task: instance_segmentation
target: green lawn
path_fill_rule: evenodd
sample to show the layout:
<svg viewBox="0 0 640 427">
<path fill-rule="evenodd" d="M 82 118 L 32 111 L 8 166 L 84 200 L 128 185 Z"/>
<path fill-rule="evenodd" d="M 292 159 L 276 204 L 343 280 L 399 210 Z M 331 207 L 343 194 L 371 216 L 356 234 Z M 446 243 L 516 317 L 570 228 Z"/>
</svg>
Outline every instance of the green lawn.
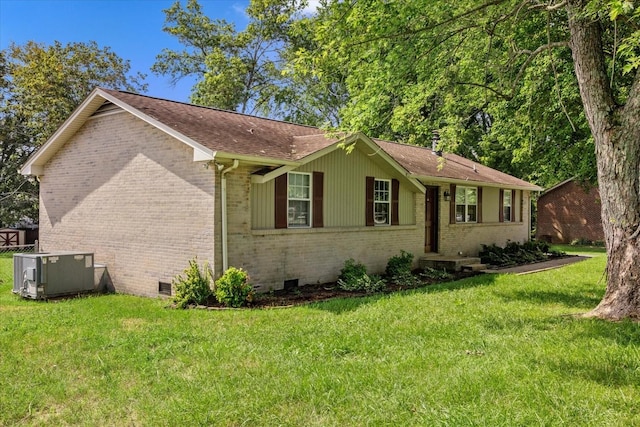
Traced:
<svg viewBox="0 0 640 427">
<path fill-rule="evenodd" d="M 498 426 L 503 425 L 640 426 L 640 324 L 630 322 L 610 323 L 573 317 L 595 306 L 603 293 L 604 254 L 595 252 L 595 258 L 556 270 L 522 276 L 486 275 L 421 290 L 366 298 L 336 300 L 302 307 L 265 310 L 170 310 L 164 301 L 113 294 L 51 303 L 20 300 L 11 293 L 11 259 L 0 256 L 0 335 L 0 425 L 265 425 L 320 426 L 343 425 Z"/>
</svg>

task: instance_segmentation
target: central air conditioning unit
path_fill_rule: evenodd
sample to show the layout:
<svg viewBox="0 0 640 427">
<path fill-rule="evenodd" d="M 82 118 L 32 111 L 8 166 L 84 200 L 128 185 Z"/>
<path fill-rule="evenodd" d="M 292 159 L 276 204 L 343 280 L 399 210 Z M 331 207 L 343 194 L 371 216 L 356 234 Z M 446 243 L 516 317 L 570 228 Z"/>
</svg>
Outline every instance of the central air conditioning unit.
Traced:
<svg viewBox="0 0 640 427">
<path fill-rule="evenodd" d="M 94 253 L 66 252 L 50 252 L 52 253 L 14 254 L 14 276 L 13 293 L 18 294 L 25 298 L 38 299 L 43 299 L 60 296 L 91 292 L 95 290 L 94 267 Z"/>
</svg>

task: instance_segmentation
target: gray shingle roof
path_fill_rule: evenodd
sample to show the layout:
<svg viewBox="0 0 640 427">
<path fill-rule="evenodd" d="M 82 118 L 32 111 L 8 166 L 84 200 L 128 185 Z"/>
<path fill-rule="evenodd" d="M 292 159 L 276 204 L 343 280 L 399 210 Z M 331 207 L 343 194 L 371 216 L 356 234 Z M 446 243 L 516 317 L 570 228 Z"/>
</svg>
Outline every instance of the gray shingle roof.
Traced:
<svg viewBox="0 0 640 427">
<path fill-rule="evenodd" d="M 337 142 L 336 138 L 329 137 L 319 128 L 252 116 L 216 109 L 113 90 L 100 89 L 114 97 L 202 145 L 212 150 L 242 155 L 280 159 L 284 161 L 299 161 L 312 154 Z M 414 177 L 426 180 L 430 178 L 475 183 L 486 183 L 496 186 L 538 188 L 533 184 L 454 154 L 444 153 L 441 157 L 435 154 L 428 148 L 373 139 L 379 146 Z"/>
</svg>

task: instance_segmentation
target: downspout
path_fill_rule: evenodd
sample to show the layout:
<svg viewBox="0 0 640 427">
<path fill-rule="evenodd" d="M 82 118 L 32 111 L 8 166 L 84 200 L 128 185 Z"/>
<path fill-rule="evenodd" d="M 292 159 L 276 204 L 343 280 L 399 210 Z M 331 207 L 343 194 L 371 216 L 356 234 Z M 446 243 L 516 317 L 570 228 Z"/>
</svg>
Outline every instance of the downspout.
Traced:
<svg viewBox="0 0 640 427">
<path fill-rule="evenodd" d="M 221 217 L 222 223 L 221 227 L 222 237 L 222 253 L 223 267 L 222 274 L 228 269 L 228 260 L 227 237 L 227 197 L 226 174 L 237 168 L 239 165 L 239 160 L 234 159 L 232 165 L 225 169 L 223 165 L 218 165 L 219 170 L 221 170 Z"/>
</svg>

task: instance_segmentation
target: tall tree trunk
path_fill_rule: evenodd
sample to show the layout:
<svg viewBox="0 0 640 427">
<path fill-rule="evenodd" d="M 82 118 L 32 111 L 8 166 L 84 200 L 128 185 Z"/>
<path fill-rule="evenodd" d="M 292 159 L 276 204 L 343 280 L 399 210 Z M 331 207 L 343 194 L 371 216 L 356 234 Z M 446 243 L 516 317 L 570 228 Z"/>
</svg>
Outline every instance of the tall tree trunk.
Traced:
<svg viewBox="0 0 640 427">
<path fill-rule="evenodd" d="M 586 0 L 569 0 L 568 6 L 571 46 L 575 70 L 585 111 L 595 142 L 600 195 L 602 202 L 602 219 L 607 252 L 607 287 L 603 299 L 598 306 L 586 315 L 614 320 L 625 318 L 640 318 L 640 72 L 636 72 L 634 81 L 624 106 L 616 104 L 610 87 L 605 64 L 605 56 L 602 44 L 602 32 L 599 22 L 583 15 Z"/>
</svg>

